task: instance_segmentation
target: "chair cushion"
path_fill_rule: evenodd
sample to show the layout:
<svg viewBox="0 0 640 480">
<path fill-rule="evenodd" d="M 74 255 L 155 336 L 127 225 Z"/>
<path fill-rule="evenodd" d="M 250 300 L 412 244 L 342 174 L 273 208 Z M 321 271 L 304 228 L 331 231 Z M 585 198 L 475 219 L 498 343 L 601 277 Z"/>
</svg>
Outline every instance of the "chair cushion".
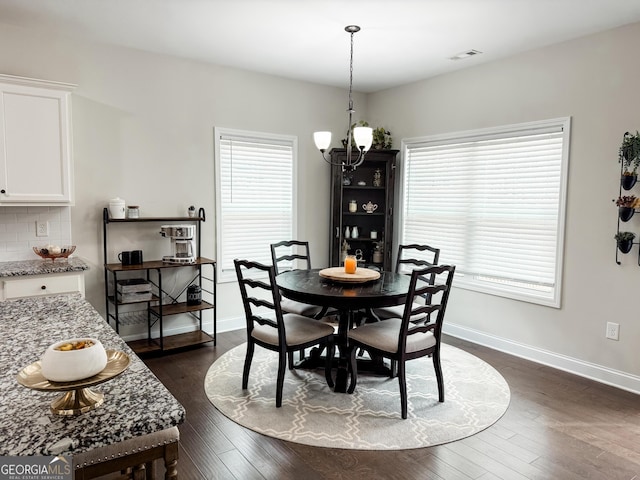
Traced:
<svg viewBox="0 0 640 480">
<path fill-rule="evenodd" d="M 284 314 L 283 317 L 285 323 L 286 341 L 288 346 L 294 346 L 318 340 L 334 333 L 333 327 L 325 323 L 303 316 L 295 314 Z M 256 325 L 253 330 L 252 336 L 256 339 L 274 346 L 278 346 L 278 333 L 277 328 L 266 325 Z"/>
<path fill-rule="evenodd" d="M 292 313 L 309 317 L 312 317 L 316 315 L 321 311 L 321 307 L 300 302 L 284 298 L 281 298 L 281 308 L 284 313 Z"/>
<path fill-rule="evenodd" d="M 376 314 L 380 320 L 384 320 L 392 318 L 402 318 L 404 313 L 405 305 L 400 305 L 389 307 L 385 307 L 377 308 L 372 311 Z M 425 318 L 427 314 L 423 313 L 418 314 L 410 316 L 410 322 L 416 322 Z M 423 304 L 413 303 L 412 308 L 413 309 L 419 308 Z"/>
<path fill-rule="evenodd" d="M 353 329 L 348 332 L 348 337 L 375 348 L 382 351 L 392 353 L 397 353 L 398 341 L 399 334 L 402 321 L 396 317 L 385 321 L 369 324 Z M 407 336 L 407 353 L 410 353 L 430 348 L 436 344 L 436 340 L 432 332 L 426 332 Z"/>
</svg>

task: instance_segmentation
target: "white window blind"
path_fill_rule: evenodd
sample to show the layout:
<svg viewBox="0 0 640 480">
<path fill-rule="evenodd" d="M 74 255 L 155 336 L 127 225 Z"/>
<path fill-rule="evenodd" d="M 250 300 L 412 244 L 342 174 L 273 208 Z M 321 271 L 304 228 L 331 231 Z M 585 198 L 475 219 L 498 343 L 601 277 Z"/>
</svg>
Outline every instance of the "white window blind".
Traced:
<svg viewBox="0 0 640 480">
<path fill-rule="evenodd" d="M 218 273 L 220 281 L 232 281 L 236 279 L 233 260 L 239 258 L 271 264 L 270 244 L 293 238 L 295 213 L 294 202 L 294 172 L 297 142 L 295 137 L 215 128 L 217 228 Z"/>
<path fill-rule="evenodd" d="M 406 140 L 404 144 L 401 243 L 424 243 L 441 249 L 440 263 L 456 265 L 456 285 L 482 291 L 559 307 L 562 249 L 563 241 L 569 119 L 560 119 L 454 135 Z"/>
</svg>

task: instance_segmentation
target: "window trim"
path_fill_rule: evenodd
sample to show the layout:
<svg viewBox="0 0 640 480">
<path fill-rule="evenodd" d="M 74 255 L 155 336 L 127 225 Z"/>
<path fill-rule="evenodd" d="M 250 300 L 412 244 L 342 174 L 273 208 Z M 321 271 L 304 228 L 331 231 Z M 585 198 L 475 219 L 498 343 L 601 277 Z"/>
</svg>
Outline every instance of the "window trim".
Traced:
<svg viewBox="0 0 640 480">
<path fill-rule="evenodd" d="M 402 244 L 405 204 L 405 182 L 407 150 L 411 145 L 428 142 L 433 143 L 446 143 L 454 141 L 467 141 L 483 137 L 494 135 L 516 134 L 532 130 L 556 127 L 562 128 L 562 147 L 558 207 L 555 275 L 553 293 L 549 295 L 536 294 L 535 291 L 507 285 L 491 285 L 487 282 L 481 282 L 472 278 L 466 278 L 456 272 L 455 287 L 556 308 L 561 308 L 563 271 L 564 261 L 564 247 L 566 223 L 566 208 L 568 180 L 571 116 L 558 118 L 479 129 L 416 137 L 402 138 L 401 157 L 399 165 L 398 211 L 395 240 L 397 245 Z"/>
<path fill-rule="evenodd" d="M 292 215 L 291 224 L 292 238 L 296 238 L 298 227 L 298 184 L 297 180 L 298 176 L 298 138 L 294 135 L 279 134 L 264 132 L 260 132 L 220 127 L 214 127 L 214 148 L 215 202 L 216 220 L 215 225 L 216 259 L 217 279 L 218 283 L 226 283 L 237 282 L 236 271 L 224 271 L 221 259 L 223 258 L 222 251 L 222 244 L 219 233 L 222 231 L 222 213 L 221 188 L 220 181 L 221 177 L 220 150 L 220 140 L 221 136 L 231 136 L 249 139 L 256 139 L 271 140 L 275 142 L 290 142 L 292 149 L 292 203 L 291 207 Z M 269 250 L 269 245 L 265 245 L 265 249 Z"/>
</svg>

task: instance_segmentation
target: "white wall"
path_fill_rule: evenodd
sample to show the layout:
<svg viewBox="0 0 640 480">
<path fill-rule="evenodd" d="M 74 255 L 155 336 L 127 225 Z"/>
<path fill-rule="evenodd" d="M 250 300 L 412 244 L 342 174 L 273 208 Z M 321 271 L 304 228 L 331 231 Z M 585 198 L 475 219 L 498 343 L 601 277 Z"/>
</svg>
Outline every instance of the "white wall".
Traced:
<svg viewBox="0 0 640 480">
<path fill-rule="evenodd" d="M 452 293 L 447 322 L 449 332 L 507 350 L 640 391 L 640 326 L 637 301 L 640 278 L 637 247 L 623 258 L 621 267 L 614 262 L 617 210 L 611 200 L 618 196 L 620 166 L 617 161 L 617 153 L 624 131 L 640 129 L 640 98 L 637 94 L 640 65 L 633 57 L 633 47 L 640 44 L 640 23 L 570 42 L 371 95 L 368 106 L 370 118 L 381 118 L 397 139 L 567 116 L 572 116 L 562 309 L 554 309 L 459 289 Z M 608 320 L 620 323 L 620 342 L 605 339 L 605 325 Z M 640 233 L 640 219 L 636 216 L 625 227 Z"/>
<path fill-rule="evenodd" d="M 568 199 L 563 304 L 559 310 L 456 289 L 452 296 L 447 328 L 454 333 L 640 391 L 640 364 L 637 345 L 640 335 L 635 298 L 640 282 L 637 250 L 623 258 L 623 266 L 614 264 L 616 211 L 611 201 L 618 193 L 617 149 L 624 131 L 640 129 L 639 102 L 635 89 L 640 75 L 640 63 L 634 59 L 633 46 L 640 44 L 640 23 L 575 41 L 368 96 L 356 95 L 357 112 L 372 124 L 390 128 L 398 148 L 401 138 L 550 118 L 569 115 L 573 118 Z M 311 240 L 315 266 L 324 266 L 328 261 L 329 171 L 312 144 L 311 131 L 326 128 L 338 133 L 344 126 L 346 92 L 342 90 L 124 49 L 82 43 L 4 25 L 0 30 L 0 73 L 78 83 L 73 99 L 76 205 L 71 210 L 72 232 L 77 251 L 92 267 L 87 276 L 87 299 L 104 314 L 101 209 L 116 195 L 140 206 L 144 215 L 179 215 L 191 204 L 206 208 L 208 220 L 204 225 L 203 256 L 215 257 L 212 127 L 218 126 L 298 135 L 299 143 L 299 238 Z M 153 228 L 136 230 L 124 227 L 109 254 L 139 246 L 141 237 L 145 242 L 145 258 L 159 254 L 166 245 Z M 242 314 L 236 284 L 224 284 L 219 289 L 219 324 L 238 319 Z M 617 342 L 604 338 L 606 320 L 619 321 L 621 339 Z M 640 214 L 629 223 L 640 233 Z"/>
<path fill-rule="evenodd" d="M 346 122 L 347 92 L 343 90 L 132 50 L 79 42 L 3 25 L 0 31 L 0 73 L 77 83 L 72 99 L 76 205 L 71 209 L 72 233 L 77 255 L 86 259 L 92 268 L 87 274 L 87 299 L 104 315 L 102 240 L 102 209 L 112 197 L 119 196 L 131 204 L 138 204 L 144 216 L 183 216 L 190 204 L 206 208 L 207 220 L 203 226 L 202 256 L 215 258 L 215 227 L 213 137 L 213 126 L 297 135 L 299 148 L 298 185 L 299 217 L 297 238 L 311 241 L 313 264 L 321 267 L 328 263 L 329 185 L 329 168 L 313 145 L 312 131 L 332 129 L 338 137 Z M 168 253 L 169 241 L 158 236 L 158 226 L 113 225 L 109 238 L 116 240 L 110 248 L 110 263 L 119 251 L 141 248 L 147 260 Z M 220 284 L 218 317 L 220 326 L 243 315 L 237 284 Z M 355 95 L 359 113 L 364 113 L 364 95 Z"/>
</svg>

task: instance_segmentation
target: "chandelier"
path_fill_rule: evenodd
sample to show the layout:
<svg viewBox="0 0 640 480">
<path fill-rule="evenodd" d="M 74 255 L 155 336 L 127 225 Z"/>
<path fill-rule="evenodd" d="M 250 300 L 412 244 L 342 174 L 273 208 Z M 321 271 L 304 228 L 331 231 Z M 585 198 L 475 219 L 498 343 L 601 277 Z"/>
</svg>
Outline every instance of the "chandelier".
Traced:
<svg viewBox="0 0 640 480">
<path fill-rule="evenodd" d="M 353 38 L 355 33 L 360 31 L 360 27 L 355 25 L 350 25 L 345 27 L 345 31 L 350 34 L 350 43 L 351 47 L 350 52 L 349 87 L 348 108 L 348 121 L 346 143 L 346 158 L 338 163 L 334 162 L 324 154 L 329 148 L 331 141 L 331 132 L 325 131 L 314 132 L 314 141 L 316 146 L 320 151 L 325 161 L 333 165 L 342 165 L 344 171 L 352 171 L 362 164 L 365 158 L 366 152 L 370 149 L 373 139 L 372 128 L 366 127 L 354 127 L 352 133 L 352 118 L 355 111 L 353 107 L 352 91 L 353 69 Z M 357 157 L 354 159 L 353 145 L 354 141 L 357 148 Z"/>
</svg>

